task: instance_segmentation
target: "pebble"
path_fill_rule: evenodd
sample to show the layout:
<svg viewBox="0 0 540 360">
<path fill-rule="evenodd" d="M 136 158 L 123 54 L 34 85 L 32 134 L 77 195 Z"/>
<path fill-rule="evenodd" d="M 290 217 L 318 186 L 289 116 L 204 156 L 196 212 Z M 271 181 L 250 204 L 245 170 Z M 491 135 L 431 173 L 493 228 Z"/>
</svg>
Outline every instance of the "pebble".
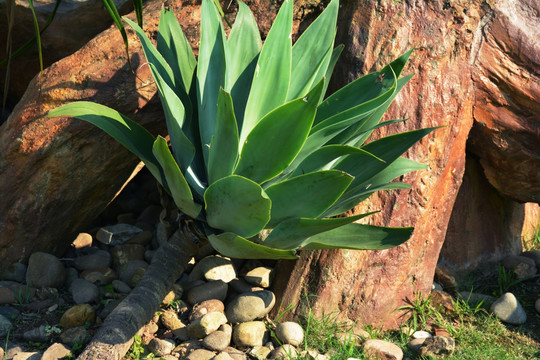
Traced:
<svg viewBox="0 0 540 360">
<path fill-rule="evenodd" d="M 28 341 L 41 342 L 47 342 L 50 338 L 50 333 L 46 331 L 46 325 L 42 325 L 37 328 L 32 329 L 27 331 L 23 333 L 23 338 Z"/>
<path fill-rule="evenodd" d="M 225 308 L 223 302 L 219 300 L 215 299 L 207 300 L 193 306 L 191 313 L 189 317 L 189 321 L 192 322 L 208 313 L 213 312 L 224 312 Z"/>
<path fill-rule="evenodd" d="M 453 339 L 448 337 L 442 336 L 436 336 L 429 338 L 425 339 L 419 350 L 419 354 L 421 357 L 436 356 L 442 356 L 451 355 L 454 351 L 455 347 L 455 343 Z"/>
<path fill-rule="evenodd" d="M 262 267 L 257 267 L 247 272 L 244 276 L 245 281 L 252 285 L 259 286 L 265 288 L 270 287 L 275 273 L 273 268 L 261 266 Z"/>
<path fill-rule="evenodd" d="M 204 279 L 209 281 L 216 280 L 220 280 L 226 283 L 228 283 L 236 278 L 236 272 L 232 262 L 230 259 L 217 255 L 211 255 L 199 260 L 195 265 L 189 275 L 189 281 Z"/>
<path fill-rule="evenodd" d="M 235 326 L 233 330 L 233 343 L 238 346 L 261 346 L 264 344 L 267 337 L 267 333 L 265 324 L 261 321 L 251 321 L 247 322 L 243 322 Z"/>
<path fill-rule="evenodd" d="M 290 344 L 296 346 L 300 345 L 304 339 L 304 332 L 301 326 L 297 323 L 288 321 L 290 322 L 285 322 L 278 324 L 275 330 L 277 338 L 284 344 Z"/>
<path fill-rule="evenodd" d="M 103 286 L 112 283 L 112 281 L 117 279 L 118 277 L 117 273 L 113 269 L 109 268 L 96 268 L 98 269 L 87 270 L 83 271 L 80 275 L 81 278 L 89 281 L 99 286 Z"/>
<path fill-rule="evenodd" d="M 174 341 L 169 339 L 165 339 L 153 338 L 148 344 L 148 348 L 154 355 L 158 356 L 162 356 L 170 354 L 175 347 L 175 345 Z"/>
<path fill-rule="evenodd" d="M 197 319 L 193 322 L 188 325 L 188 332 L 190 336 L 201 339 L 205 337 L 211 333 L 215 331 L 223 324 L 227 323 L 227 319 L 223 313 L 219 312 L 211 312 Z"/>
<path fill-rule="evenodd" d="M 189 353 L 189 355 L 185 358 L 188 360 L 209 360 L 213 359 L 216 354 L 213 352 L 209 350 L 203 349 L 196 349 Z"/>
<path fill-rule="evenodd" d="M 138 244 L 146 247 L 151 241 L 153 235 L 151 231 L 142 231 L 130 239 L 126 244 Z"/>
<path fill-rule="evenodd" d="M 369 339 L 363 344 L 363 348 L 366 356 L 369 359 L 375 359 L 379 358 L 391 360 L 403 360 L 403 352 L 400 347 L 390 342 L 382 340 L 374 339 Z"/>
<path fill-rule="evenodd" d="M 435 290 L 431 292 L 430 298 L 430 302 L 433 307 L 443 314 L 447 315 L 451 315 L 455 313 L 454 301 L 451 295 L 444 291 L 440 290 Z"/>
<path fill-rule="evenodd" d="M 99 289 L 96 285 L 91 282 L 87 280 L 81 279 L 75 279 L 71 285 L 70 289 L 73 299 L 76 304 L 82 304 L 94 302 L 97 302 L 99 298 Z"/>
<path fill-rule="evenodd" d="M 91 235 L 87 233 L 79 233 L 78 235 L 72 243 L 72 246 L 76 249 L 80 249 L 90 247 L 92 244 L 93 239 Z"/>
<path fill-rule="evenodd" d="M 73 347 L 77 344 L 85 345 L 90 342 L 91 336 L 87 330 L 83 325 L 78 327 L 70 328 L 63 331 L 60 336 L 60 340 L 65 344 L 71 347 Z"/>
<path fill-rule="evenodd" d="M 120 280 L 113 280 L 112 283 L 114 290 L 119 293 L 123 294 L 127 294 L 131 292 L 131 288 L 129 285 L 124 282 Z"/>
<path fill-rule="evenodd" d="M 501 262 L 504 268 L 508 270 L 512 270 L 518 279 L 522 279 L 527 277 L 534 276 L 537 272 L 536 264 L 534 260 L 526 256 L 508 255 Z"/>
<path fill-rule="evenodd" d="M 224 350 L 233 360 L 247 360 L 247 355 L 243 352 L 242 351 L 230 346 Z"/>
<path fill-rule="evenodd" d="M 202 343 L 204 347 L 210 350 L 215 351 L 221 351 L 228 347 L 231 341 L 231 335 L 223 331 L 218 330 L 211 333 L 203 339 Z"/>
<path fill-rule="evenodd" d="M 298 353 L 297 349 L 293 346 L 289 344 L 285 344 L 273 350 L 272 350 L 268 356 L 269 359 L 292 359 L 298 357 Z"/>
<path fill-rule="evenodd" d="M 96 248 L 91 248 L 91 251 L 89 248 L 90 253 L 77 257 L 74 261 L 74 267 L 80 271 L 91 270 L 101 268 L 108 268 L 111 264 L 111 256 L 109 252 L 105 250 L 101 250 Z"/>
<path fill-rule="evenodd" d="M 420 350 L 420 348 L 423 344 L 427 338 L 417 338 L 413 339 L 407 343 L 407 347 L 412 351 L 418 354 Z"/>
<path fill-rule="evenodd" d="M 268 347 L 264 346 L 254 346 L 249 353 L 251 355 L 257 359 L 266 359 L 271 352 L 273 350 Z"/>
<path fill-rule="evenodd" d="M 263 290 L 263 288 L 256 286 L 254 286 L 246 282 L 245 280 L 241 279 L 233 279 L 229 284 L 230 287 L 235 291 L 240 294 L 246 292 L 252 292 L 256 291 Z"/>
<path fill-rule="evenodd" d="M 87 322 L 91 324 L 94 324 L 96 317 L 95 311 L 91 305 L 85 304 L 76 305 L 68 309 L 62 316 L 60 320 L 60 323 L 64 329 L 72 328 L 80 326 L 84 326 Z"/>
<path fill-rule="evenodd" d="M 412 334 L 412 338 L 417 339 L 424 339 L 432 337 L 432 336 L 429 332 L 425 331 L 416 331 Z"/>
<path fill-rule="evenodd" d="M 126 264 L 130 261 L 135 260 L 144 260 L 144 255 L 146 250 L 143 245 L 135 244 L 124 244 L 115 246 L 111 251 L 111 255 L 114 268 L 118 268 Z"/>
<path fill-rule="evenodd" d="M 10 331 L 12 327 L 12 323 L 5 317 L 2 315 L 0 315 L 0 337 L 3 337 L 7 335 Z"/>
<path fill-rule="evenodd" d="M 0 315 L 4 316 L 6 319 L 10 320 L 14 320 L 20 315 L 20 311 L 10 306 L 0 306 Z"/>
<path fill-rule="evenodd" d="M 178 353 L 181 358 L 185 358 L 188 354 L 195 350 L 199 349 L 203 349 L 201 343 L 197 340 L 192 339 L 181 343 L 173 349 L 173 353 Z"/>
<path fill-rule="evenodd" d="M 0 305 L 13 304 L 17 302 L 14 292 L 11 288 L 2 286 L 0 288 Z"/>
<path fill-rule="evenodd" d="M 57 257 L 51 254 L 40 252 L 36 252 L 29 256 L 28 265 L 26 276 L 26 281 L 27 285 L 35 288 L 46 287 L 60 288 L 64 285 L 66 278 L 66 272 L 64 266 Z"/>
<path fill-rule="evenodd" d="M 70 349 L 68 348 L 64 345 L 60 343 L 54 343 L 44 352 L 41 358 L 41 360 L 57 360 L 65 358 L 73 355 Z"/>
<path fill-rule="evenodd" d="M 540 298 L 536 300 L 535 305 L 535 309 L 540 315 Z"/>
<path fill-rule="evenodd" d="M 42 354 L 38 352 L 17 352 L 12 358 L 12 360 L 41 360 L 42 358 Z M 9 359 L 9 355 L 6 355 L 6 358 Z"/>
<path fill-rule="evenodd" d="M 228 354 L 230 353 L 225 352 L 221 352 L 212 359 L 214 360 L 233 360 L 233 358 Z"/>
<path fill-rule="evenodd" d="M 234 298 L 226 308 L 226 315 L 230 323 L 240 323 L 262 318 L 270 312 L 275 303 L 275 296 L 271 291 L 266 290 L 244 293 L 243 293 Z"/>
<path fill-rule="evenodd" d="M 526 322 L 527 316 L 522 306 L 513 294 L 509 292 L 507 292 L 494 302 L 491 306 L 491 311 L 501 320 L 509 324 L 516 325 L 522 324 Z"/>
<path fill-rule="evenodd" d="M 192 288 L 188 291 L 187 296 L 187 302 L 193 305 L 204 301 L 212 299 L 217 299 L 223 302 L 227 296 L 228 284 L 220 280 L 216 281 L 212 281 Z"/>
<path fill-rule="evenodd" d="M 160 315 L 160 320 L 163 326 L 168 329 L 172 331 L 186 327 L 186 326 L 174 311 L 165 311 Z"/>
<path fill-rule="evenodd" d="M 7 267 L 2 274 L 1 278 L 2 280 L 13 281 L 17 282 L 22 283 L 25 281 L 26 277 L 26 273 L 27 269 L 26 265 L 16 262 L 18 263 L 14 263 Z"/>
<path fill-rule="evenodd" d="M 529 250 L 531 251 L 526 251 L 521 253 L 520 256 L 527 257 L 533 260 L 538 270 L 540 271 L 540 251 L 536 250 Z"/>
<path fill-rule="evenodd" d="M 122 244 L 126 242 L 132 238 L 137 234 L 144 230 L 132 225 L 119 223 L 114 225 L 108 226 L 103 227 L 99 229 L 96 235 L 96 239 L 100 242 L 106 245 L 114 246 Z"/>
</svg>

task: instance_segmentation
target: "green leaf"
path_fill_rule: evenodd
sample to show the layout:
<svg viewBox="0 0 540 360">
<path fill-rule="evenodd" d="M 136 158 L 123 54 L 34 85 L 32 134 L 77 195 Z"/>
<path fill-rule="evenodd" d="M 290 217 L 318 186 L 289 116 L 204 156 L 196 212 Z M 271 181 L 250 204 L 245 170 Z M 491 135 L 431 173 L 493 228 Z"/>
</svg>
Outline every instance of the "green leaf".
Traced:
<svg viewBox="0 0 540 360">
<path fill-rule="evenodd" d="M 136 15 L 136 17 L 138 25 L 142 27 L 143 25 L 143 8 L 142 10 L 143 5 L 142 0 L 134 0 L 132 1 Z"/>
<path fill-rule="evenodd" d="M 328 249 L 336 249 L 341 248 L 359 250 L 382 250 L 397 246 L 408 240 L 412 234 L 413 228 L 391 228 L 352 223 L 308 238 L 301 248 L 303 250 Z"/>
<path fill-rule="evenodd" d="M 296 259 L 295 251 L 291 250 L 286 250 L 274 249 L 248 240 L 233 233 L 228 232 L 217 235 L 212 234 L 208 236 L 208 240 L 214 249 L 223 255 L 233 258 L 248 259 Z"/>
<path fill-rule="evenodd" d="M 240 133 L 240 144 L 243 148 L 244 142 L 252 130 L 263 117 L 276 108 L 285 103 L 289 87 L 291 72 L 292 43 L 291 41 L 293 0 L 285 0 L 282 5 L 271 29 L 266 39 L 257 63 L 249 97 L 246 105 L 246 109 Z"/>
<path fill-rule="evenodd" d="M 293 46 L 292 51 L 292 68 L 289 92 L 286 99 L 291 100 L 305 95 L 313 85 L 319 82 L 325 74 L 332 56 L 332 50 L 334 42 L 335 33 L 339 4 L 339 0 L 332 0 L 323 12 L 303 33 Z"/>
<path fill-rule="evenodd" d="M 144 31 L 135 23 L 126 17 L 122 18 L 133 28 L 137 35 L 140 41 L 146 58 L 149 63 L 153 64 L 156 70 L 166 83 L 171 88 L 177 93 L 181 88 L 177 83 L 174 76 L 173 72 L 171 68 L 164 58 L 153 45 L 146 35 Z"/>
<path fill-rule="evenodd" d="M 317 234 L 331 230 L 351 223 L 357 220 L 377 212 L 372 212 L 364 214 L 348 217 L 328 219 L 294 218 L 286 220 L 278 225 L 268 236 L 264 241 L 264 245 L 280 249 L 296 249 L 309 238 Z"/>
<path fill-rule="evenodd" d="M 185 171 L 191 163 L 195 154 L 195 148 L 185 134 L 182 129 L 185 119 L 185 114 L 184 107 L 182 102 L 162 78 L 157 71 L 153 64 L 149 63 L 158 91 L 164 111 L 167 127 L 170 137 L 171 145 L 175 159 L 179 164 L 182 171 Z"/>
<path fill-rule="evenodd" d="M 231 94 L 235 108 L 235 113 L 240 129 L 243 119 L 246 105 L 250 92 L 254 74 L 262 44 L 256 20 L 248 6 L 239 1 L 239 6 L 238 13 L 228 39 L 228 43 L 230 54 L 230 61 L 227 69 L 229 90 Z"/>
<path fill-rule="evenodd" d="M 204 161 L 208 166 L 208 155 L 210 143 L 215 131 L 219 91 L 221 87 L 226 88 L 227 47 L 222 22 L 215 5 L 209 0 L 203 0 L 201 8 L 201 33 L 197 73 L 197 93 L 198 103 L 199 125 Z"/>
<path fill-rule="evenodd" d="M 152 151 L 154 137 L 145 129 L 137 123 L 116 111 L 106 106 L 91 102 L 81 101 L 63 105 L 48 112 L 48 116 L 53 117 L 64 116 L 75 117 L 93 124 L 107 133 L 142 160 L 155 178 L 167 189 L 167 183 L 161 173 L 161 168 Z"/>
<path fill-rule="evenodd" d="M 247 138 L 244 144 L 235 173 L 251 179 L 256 182 L 261 183 L 281 173 L 294 159 L 302 147 L 309 133 L 316 110 L 316 106 L 321 94 L 323 83 L 322 79 L 306 97 L 292 101 L 272 111 L 260 121 Z"/>
<path fill-rule="evenodd" d="M 376 158 L 374 155 L 368 153 L 364 150 L 355 147 L 342 145 L 326 145 L 313 152 L 304 159 L 293 172 L 290 176 L 291 177 L 297 176 L 301 174 L 322 170 L 326 170 L 331 169 L 333 164 L 342 157 L 347 155 L 361 153 L 367 156 L 371 156 L 382 162 L 384 160 Z"/>
<path fill-rule="evenodd" d="M 270 219 L 270 215 L 271 201 L 261 187 L 253 181 L 237 175 L 231 175 L 215 182 L 209 186 L 204 195 L 206 206 L 208 224 L 214 228 L 232 232 L 244 237 L 250 237 L 255 235 L 264 228 Z"/>
<path fill-rule="evenodd" d="M 238 131 L 231 95 L 221 89 L 218 101 L 218 108 L 215 134 L 211 142 L 209 152 L 208 173 L 210 184 L 224 177 L 231 175 L 235 167 L 238 155 Z"/>
<path fill-rule="evenodd" d="M 345 191 L 353 180 L 353 177 L 343 172 L 334 170 L 329 170 L 325 171 L 320 171 L 298 176 L 271 186 L 265 190 L 272 202 L 271 220 L 266 227 L 272 228 L 282 221 L 288 218 L 304 217 L 307 218 L 316 218 L 331 206 Z"/>
<path fill-rule="evenodd" d="M 165 9 L 163 9 L 161 13 L 158 32 L 157 43 L 157 49 L 171 68 L 176 80 L 181 86 L 185 95 L 189 93 L 192 84 L 197 62 L 190 45 L 183 32 L 173 12 Z M 181 100 L 185 103 L 184 99 Z"/>
<path fill-rule="evenodd" d="M 194 202 L 191 190 L 185 178 L 169 150 L 167 142 L 163 137 L 158 136 L 153 145 L 153 153 L 163 169 L 169 188 L 172 197 L 178 209 L 187 215 L 193 218 L 197 218 L 201 210 L 202 206 Z"/>
<path fill-rule="evenodd" d="M 344 48 L 344 45 L 340 44 L 335 48 L 333 50 L 331 56 L 325 75 L 325 83 L 323 91 L 323 97 L 325 96 L 328 87 L 336 64 Z M 323 100 L 322 97 L 320 102 Z"/>
</svg>

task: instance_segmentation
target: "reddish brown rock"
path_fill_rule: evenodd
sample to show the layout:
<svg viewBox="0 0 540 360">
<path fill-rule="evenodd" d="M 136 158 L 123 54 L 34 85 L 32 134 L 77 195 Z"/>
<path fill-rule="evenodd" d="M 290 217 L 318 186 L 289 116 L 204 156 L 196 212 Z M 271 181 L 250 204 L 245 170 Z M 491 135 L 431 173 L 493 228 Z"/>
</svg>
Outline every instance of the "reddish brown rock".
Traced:
<svg viewBox="0 0 540 360">
<path fill-rule="evenodd" d="M 518 1 L 495 1 L 486 23 L 478 52 L 470 54 L 477 58 L 477 70 L 472 74 L 476 87 L 475 95 L 474 118 L 475 122 L 470 137 L 470 149 L 479 159 L 489 182 L 503 195 L 520 202 L 540 202 L 540 43 L 540 3 L 536 0 L 522 0 Z"/>
<path fill-rule="evenodd" d="M 166 134 L 160 103 L 154 98 L 155 90 L 138 41 L 132 31 L 128 31 L 130 40 L 130 55 L 135 74 L 129 68 L 122 39 L 116 28 L 111 27 L 74 54 L 54 64 L 33 79 L 27 91 L 7 121 L 0 128 L 0 192 L 2 199 L 0 203 L 0 264 L 8 264 L 18 261 L 25 261 L 32 252 L 45 251 L 61 254 L 72 239 L 100 213 L 119 191 L 135 169 L 138 159 L 98 128 L 80 120 L 65 118 L 47 118 L 47 112 L 61 104 L 77 100 L 91 100 L 114 108 L 139 122 L 151 131 Z M 145 11 L 146 29 L 151 33 L 156 30 L 162 2 L 149 2 Z M 194 8 L 184 5 L 177 13 L 187 28 L 199 19 L 190 15 Z"/>
</svg>

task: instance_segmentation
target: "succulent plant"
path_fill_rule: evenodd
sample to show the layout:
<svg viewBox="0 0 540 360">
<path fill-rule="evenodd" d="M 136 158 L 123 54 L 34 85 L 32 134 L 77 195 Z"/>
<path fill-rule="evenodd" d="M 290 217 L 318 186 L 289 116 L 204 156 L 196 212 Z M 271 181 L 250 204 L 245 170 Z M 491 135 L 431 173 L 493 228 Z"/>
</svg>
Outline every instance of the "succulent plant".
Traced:
<svg viewBox="0 0 540 360">
<path fill-rule="evenodd" d="M 170 146 L 163 136 L 155 138 L 141 126 L 114 110 L 92 102 L 74 102 L 52 110 L 48 116 L 72 116 L 89 122 L 101 128 L 140 158 L 159 182 L 169 193 L 181 212 L 204 223 L 209 241 L 216 250 L 226 256 L 246 258 L 295 258 L 297 251 L 328 248 L 383 249 L 401 244 L 410 237 L 413 228 L 388 228 L 355 223 L 371 213 L 345 217 L 335 217 L 351 209 L 377 191 L 410 187 L 393 179 L 425 166 L 400 156 L 434 128 L 423 129 L 392 135 L 364 144 L 374 129 L 392 124 L 400 120 L 381 121 L 386 109 L 411 76 L 400 77 L 411 50 L 381 70 L 357 79 L 325 98 L 329 81 L 343 46 L 334 47 L 334 41 L 339 1 L 332 0 L 325 10 L 303 33 L 293 45 L 291 40 L 293 1 L 285 0 L 263 45 L 255 19 L 248 6 L 239 1 L 237 15 L 228 37 L 217 9 L 211 0 L 203 0 L 201 10 L 201 37 L 197 60 L 172 11 L 162 10 L 156 48 L 138 25 L 125 18 L 140 39 L 162 103 L 170 139 Z"/>
</svg>

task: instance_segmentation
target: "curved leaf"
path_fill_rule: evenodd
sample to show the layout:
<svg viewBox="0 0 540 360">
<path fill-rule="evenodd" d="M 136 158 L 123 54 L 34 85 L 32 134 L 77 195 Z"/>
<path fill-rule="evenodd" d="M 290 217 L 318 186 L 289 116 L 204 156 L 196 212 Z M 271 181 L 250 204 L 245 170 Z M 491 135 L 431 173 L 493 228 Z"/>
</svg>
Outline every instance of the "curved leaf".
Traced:
<svg viewBox="0 0 540 360">
<path fill-rule="evenodd" d="M 339 0 L 332 0 L 319 17 L 306 29 L 295 43 L 292 49 L 292 65 L 290 86 L 287 99 L 291 100 L 305 95 L 313 85 L 319 82 L 325 74 L 331 59 L 332 55 L 339 4 Z"/>
<path fill-rule="evenodd" d="M 332 230 L 315 235 L 307 239 L 301 247 L 302 250 L 333 249 L 376 250 L 382 250 L 397 246 L 407 241 L 413 232 L 413 228 L 392 228 L 352 223 Z"/>
<path fill-rule="evenodd" d="M 261 187 L 254 182 L 246 178 L 236 175 L 232 175 L 221 179 L 209 186 L 204 195 L 206 205 L 207 219 L 208 224 L 214 228 L 232 232 L 244 237 L 250 237 L 255 235 L 264 228 L 270 219 L 271 201 Z"/>
<path fill-rule="evenodd" d="M 323 83 L 322 79 L 306 97 L 292 101 L 278 108 L 271 112 L 261 120 L 249 135 L 245 141 L 235 173 L 249 178 L 256 182 L 261 183 L 281 173 L 294 159 L 302 147 L 309 133 L 316 110 L 316 106 L 321 94 Z"/>
<path fill-rule="evenodd" d="M 288 218 L 295 218 L 299 217 L 308 218 L 316 218 L 331 206 L 345 191 L 353 180 L 353 177 L 343 172 L 334 170 L 328 170 L 326 171 L 320 171 L 298 176 L 271 186 L 265 190 L 272 202 L 271 221 L 266 225 L 269 229 Z"/>
<path fill-rule="evenodd" d="M 197 218 L 201 210 L 202 206 L 194 202 L 191 190 L 185 178 L 169 150 L 167 142 L 163 137 L 158 136 L 153 145 L 153 152 L 163 169 L 169 188 L 172 197 L 178 209 L 187 215 L 193 218 Z"/>
<path fill-rule="evenodd" d="M 93 124 L 107 133 L 142 160 L 155 178 L 167 189 L 167 183 L 161 172 L 162 170 L 157 160 L 152 151 L 154 137 L 144 128 L 132 120 L 112 109 L 103 105 L 91 102 L 81 101 L 65 104 L 48 112 L 48 117 L 66 116 L 75 117 Z"/>
<path fill-rule="evenodd" d="M 211 142 L 209 151 L 208 172 L 209 180 L 211 184 L 223 177 L 231 175 L 234 169 L 238 155 L 238 131 L 231 96 L 221 88 L 218 100 L 218 110 L 216 122 L 216 130 Z"/>
<path fill-rule="evenodd" d="M 349 217 L 347 217 L 328 219 L 318 219 L 298 218 L 288 219 L 281 223 L 274 229 L 272 231 L 264 241 L 264 245 L 280 249 L 296 249 L 307 239 L 317 234 L 331 230 L 351 223 L 357 220 L 375 213 L 377 212 L 373 212 Z"/>
<path fill-rule="evenodd" d="M 208 240 L 214 249 L 223 255 L 233 258 L 248 259 L 296 259 L 295 251 L 291 250 L 283 250 L 271 248 L 260 244 L 255 243 L 233 233 L 228 232 L 217 235 L 212 234 L 208 236 Z"/>
<path fill-rule="evenodd" d="M 285 103 L 290 83 L 292 44 L 291 40 L 293 0 L 285 0 L 282 5 L 265 41 L 258 59 L 250 92 L 240 133 L 240 146 L 243 147 L 244 142 L 253 129 L 261 119 L 271 111 Z"/>
</svg>

